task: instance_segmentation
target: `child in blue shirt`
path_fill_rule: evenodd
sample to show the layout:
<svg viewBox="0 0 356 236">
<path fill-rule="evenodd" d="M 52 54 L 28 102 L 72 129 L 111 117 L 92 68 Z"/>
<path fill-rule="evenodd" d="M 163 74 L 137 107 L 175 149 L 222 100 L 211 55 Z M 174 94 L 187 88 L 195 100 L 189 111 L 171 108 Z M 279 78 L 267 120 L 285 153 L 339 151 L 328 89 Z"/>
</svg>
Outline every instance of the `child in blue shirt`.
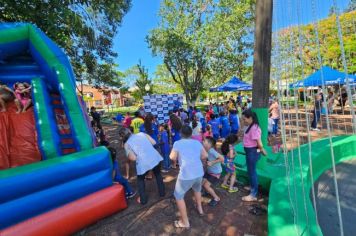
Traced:
<svg viewBox="0 0 356 236">
<path fill-rule="evenodd" d="M 239 118 L 237 114 L 237 110 L 233 109 L 235 110 L 231 110 L 230 113 L 229 117 L 231 128 L 231 132 L 232 134 L 236 134 L 237 136 L 239 129 Z"/>
<path fill-rule="evenodd" d="M 211 129 L 213 134 L 213 138 L 216 140 L 218 140 L 220 136 L 220 128 L 221 124 L 219 118 L 218 120 L 214 113 L 210 115 L 211 120 L 207 123 L 211 126 Z"/>
<path fill-rule="evenodd" d="M 229 120 L 225 113 L 226 112 L 221 112 L 220 115 L 221 131 L 221 136 L 224 140 L 230 133 L 231 129 Z"/>
<path fill-rule="evenodd" d="M 122 124 L 122 122 L 124 119 L 123 115 L 120 113 L 118 113 L 115 118 L 115 119 L 118 124 Z"/>
<path fill-rule="evenodd" d="M 134 197 L 136 194 L 137 193 L 133 191 L 127 179 L 126 179 L 121 175 L 120 171 L 119 164 L 116 158 L 116 149 L 112 147 L 107 147 L 109 146 L 109 142 L 105 140 L 101 140 L 100 144 L 103 146 L 106 146 L 110 152 L 111 157 L 113 165 L 113 174 L 112 172 L 113 177 L 113 181 L 115 184 L 115 182 L 120 184 L 124 187 L 125 191 L 126 198 L 128 199 Z"/>
<path fill-rule="evenodd" d="M 170 167 L 170 157 L 169 159 L 170 150 L 169 139 L 167 129 L 167 125 L 163 124 L 162 123 L 159 127 L 159 142 L 161 154 L 163 158 L 163 168 L 162 172 L 166 173 L 167 172 L 169 171 Z"/>
</svg>

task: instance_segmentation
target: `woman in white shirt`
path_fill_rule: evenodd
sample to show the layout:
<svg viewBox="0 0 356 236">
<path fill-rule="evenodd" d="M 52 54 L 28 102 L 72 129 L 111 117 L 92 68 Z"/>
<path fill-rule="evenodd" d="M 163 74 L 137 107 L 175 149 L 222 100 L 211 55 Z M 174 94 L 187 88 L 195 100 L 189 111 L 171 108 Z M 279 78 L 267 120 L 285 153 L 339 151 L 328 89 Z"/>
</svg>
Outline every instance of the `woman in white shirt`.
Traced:
<svg viewBox="0 0 356 236">
<path fill-rule="evenodd" d="M 165 194 L 165 188 L 161 174 L 160 163 L 163 159 L 156 149 L 152 146 L 157 143 L 147 134 L 141 132 L 137 134 L 132 134 L 130 130 L 122 127 L 119 131 L 119 137 L 123 144 L 128 158 L 132 161 L 136 161 L 137 183 L 138 190 L 139 196 L 138 202 L 142 204 L 146 204 L 148 199 L 145 190 L 145 177 L 151 169 L 152 170 L 156 178 L 159 194 L 162 198 Z"/>
<path fill-rule="evenodd" d="M 175 187 L 174 195 L 176 199 L 177 206 L 181 217 L 181 219 L 174 222 L 175 227 L 180 228 L 189 228 L 190 226 L 187 214 L 184 198 L 185 193 L 191 189 L 193 189 L 197 207 L 197 210 L 200 215 L 203 215 L 203 211 L 201 201 L 201 194 L 202 180 L 204 173 L 203 167 L 202 160 L 207 158 L 207 153 L 201 143 L 196 140 L 191 139 L 192 132 L 192 128 L 188 125 L 184 125 L 181 130 L 182 139 L 174 143 L 170 157 L 173 161 L 178 159 L 180 170 Z"/>
</svg>

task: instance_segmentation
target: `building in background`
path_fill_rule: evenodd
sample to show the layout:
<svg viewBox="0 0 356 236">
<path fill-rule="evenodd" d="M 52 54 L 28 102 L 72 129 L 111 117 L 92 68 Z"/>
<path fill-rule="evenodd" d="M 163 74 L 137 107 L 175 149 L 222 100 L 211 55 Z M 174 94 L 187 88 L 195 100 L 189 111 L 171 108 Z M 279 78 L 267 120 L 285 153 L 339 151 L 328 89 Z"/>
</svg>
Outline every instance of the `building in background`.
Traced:
<svg viewBox="0 0 356 236">
<path fill-rule="evenodd" d="M 95 87 L 88 85 L 83 84 L 82 88 L 83 98 L 86 103 L 86 106 L 89 108 L 93 106 L 100 109 L 108 108 L 112 108 L 126 106 L 131 105 L 133 99 L 132 98 L 129 94 L 122 94 L 119 89 L 117 89 L 106 87 Z M 78 92 L 78 95 L 81 96 L 80 92 Z"/>
</svg>

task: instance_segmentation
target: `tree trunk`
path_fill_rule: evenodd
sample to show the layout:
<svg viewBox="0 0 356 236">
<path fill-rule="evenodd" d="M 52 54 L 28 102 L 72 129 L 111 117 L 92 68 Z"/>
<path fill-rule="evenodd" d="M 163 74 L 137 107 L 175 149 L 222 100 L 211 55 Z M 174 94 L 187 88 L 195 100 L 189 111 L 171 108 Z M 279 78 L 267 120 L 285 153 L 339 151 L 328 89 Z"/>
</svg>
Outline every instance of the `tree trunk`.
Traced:
<svg viewBox="0 0 356 236">
<path fill-rule="evenodd" d="M 265 147 L 267 146 L 268 124 L 268 108 L 269 90 L 270 76 L 271 54 L 271 45 L 273 0 L 257 0 L 256 5 L 255 38 L 254 51 L 253 74 L 253 81 L 252 104 L 253 110 L 257 113 L 260 125 L 262 132 L 262 141 Z"/>
</svg>

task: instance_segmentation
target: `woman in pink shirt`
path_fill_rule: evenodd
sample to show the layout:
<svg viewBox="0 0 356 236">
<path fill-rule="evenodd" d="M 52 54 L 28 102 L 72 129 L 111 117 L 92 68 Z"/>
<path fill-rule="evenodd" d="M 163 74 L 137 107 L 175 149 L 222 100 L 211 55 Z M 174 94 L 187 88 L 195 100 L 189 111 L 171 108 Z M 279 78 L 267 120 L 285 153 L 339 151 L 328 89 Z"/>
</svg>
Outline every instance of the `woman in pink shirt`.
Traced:
<svg viewBox="0 0 356 236">
<path fill-rule="evenodd" d="M 246 126 L 248 127 L 244 134 L 243 141 L 244 148 L 246 155 L 246 159 L 247 169 L 250 181 L 250 187 L 245 187 L 245 189 L 250 190 L 250 194 L 242 198 L 243 201 L 249 202 L 257 200 L 258 190 L 258 178 L 256 170 L 257 161 L 260 159 L 260 153 L 266 156 L 266 152 L 261 141 L 261 131 L 256 113 L 248 109 L 243 112 L 243 120 Z"/>
</svg>

